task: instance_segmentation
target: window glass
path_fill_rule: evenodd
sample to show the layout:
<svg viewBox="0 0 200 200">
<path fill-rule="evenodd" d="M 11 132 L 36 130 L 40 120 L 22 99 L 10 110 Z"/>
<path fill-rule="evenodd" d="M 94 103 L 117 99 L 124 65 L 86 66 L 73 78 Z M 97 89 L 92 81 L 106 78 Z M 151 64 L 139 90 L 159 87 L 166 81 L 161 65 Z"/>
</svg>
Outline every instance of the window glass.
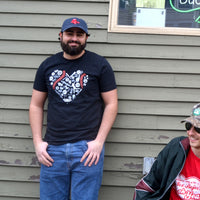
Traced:
<svg viewBox="0 0 200 200">
<path fill-rule="evenodd" d="M 200 0 L 118 0 L 118 6 L 117 25 L 122 25 L 140 27 L 167 27 L 190 28 L 199 28 L 200 22 Z"/>
</svg>

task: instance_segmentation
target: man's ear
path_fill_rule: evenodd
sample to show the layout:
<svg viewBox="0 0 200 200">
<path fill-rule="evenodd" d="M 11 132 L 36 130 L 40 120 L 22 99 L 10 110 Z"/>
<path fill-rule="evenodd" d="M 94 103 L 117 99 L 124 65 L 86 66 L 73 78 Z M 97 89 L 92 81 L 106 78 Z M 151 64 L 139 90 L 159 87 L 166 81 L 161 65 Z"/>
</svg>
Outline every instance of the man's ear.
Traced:
<svg viewBox="0 0 200 200">
<path fill-rule="evenodd" d="M 59 34 L 59 38 L 57 39 L 61 40 L 63 33 L 61 31 Z"/>
</svg>

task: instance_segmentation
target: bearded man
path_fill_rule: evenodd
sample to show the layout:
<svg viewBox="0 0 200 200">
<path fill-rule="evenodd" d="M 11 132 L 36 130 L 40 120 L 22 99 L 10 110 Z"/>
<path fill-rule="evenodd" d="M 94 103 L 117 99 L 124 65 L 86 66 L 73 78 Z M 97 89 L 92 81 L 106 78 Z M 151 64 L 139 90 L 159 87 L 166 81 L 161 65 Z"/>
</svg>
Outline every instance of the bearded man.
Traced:
<svg viewBox="0 0 200 200">
<path fill-rule="evenodd" d="M 46 59 L 38 68 L 35 78 L 29 113 L 30 121 L 33 137 L 33 141 L 37 157 L 41 164 L 40 183 L 40 200 L 69 200 L 71 196 L 71 200 L 97 200 L 102 179 L 104 155 L 104 143 L 117 115 L 117 109 L 118 105 L 116 84 L 113 71 L 110 65 L 105 58 L 85 49 L 88 37 L 89 37 L 87 23 L 82 19 L 74 17 L 65 20 L 59 34 L 62 51 Z M 42 135 L 43 115 L 44 103 L 48 97 L 47 125 L 44 139 Z"/>
</svg>

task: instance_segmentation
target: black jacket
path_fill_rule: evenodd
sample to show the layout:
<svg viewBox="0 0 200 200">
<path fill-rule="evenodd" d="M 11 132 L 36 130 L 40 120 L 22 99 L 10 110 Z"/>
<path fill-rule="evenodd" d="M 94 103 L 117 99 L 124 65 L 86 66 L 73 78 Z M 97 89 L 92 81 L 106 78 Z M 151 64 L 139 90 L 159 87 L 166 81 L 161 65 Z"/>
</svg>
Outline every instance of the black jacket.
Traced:
<svg viewBox="0 0 200 200">
<path fill-rule="evenodd" d="M 174 182 L 176 178 L 182 170 L 187 156 L 190 148 L 189 141 L 188 137 L 182 137 L 184 136 L 176 138 L 175 138 L 169 142 L 166 146 L 159 154 L 152 167 L 150 171 L 144 178 L 140 180 L 136 187 L 133 200 L 169 200 L 170 190 L 171 192 L 171 187 Z"/>
</svg>

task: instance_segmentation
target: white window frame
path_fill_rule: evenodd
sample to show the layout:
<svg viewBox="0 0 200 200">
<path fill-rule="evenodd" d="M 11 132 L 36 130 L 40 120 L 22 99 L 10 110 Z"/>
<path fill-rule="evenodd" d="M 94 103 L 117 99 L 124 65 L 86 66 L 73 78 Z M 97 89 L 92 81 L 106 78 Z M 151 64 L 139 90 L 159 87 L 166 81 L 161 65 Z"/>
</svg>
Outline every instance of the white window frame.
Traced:
<svg viewBox="0 0 200 200">
<path fill-rule="evenodd" d="M 163 27 L 159 28 L 151 27 L 139 27 L 135 26 L 119 25 L 117 23 L 118 18 L 118 14 L 119 0 L 110 0 L 109 17 L 108 28 L 108 32 L 127 33 L 133 33 L 152 34 L 156 34 L 175 35 L 189 35 L 200 36 L 200 27 L 199 29 L 195 28 L 186 28 L 168 27 Z"/>
</svg>

